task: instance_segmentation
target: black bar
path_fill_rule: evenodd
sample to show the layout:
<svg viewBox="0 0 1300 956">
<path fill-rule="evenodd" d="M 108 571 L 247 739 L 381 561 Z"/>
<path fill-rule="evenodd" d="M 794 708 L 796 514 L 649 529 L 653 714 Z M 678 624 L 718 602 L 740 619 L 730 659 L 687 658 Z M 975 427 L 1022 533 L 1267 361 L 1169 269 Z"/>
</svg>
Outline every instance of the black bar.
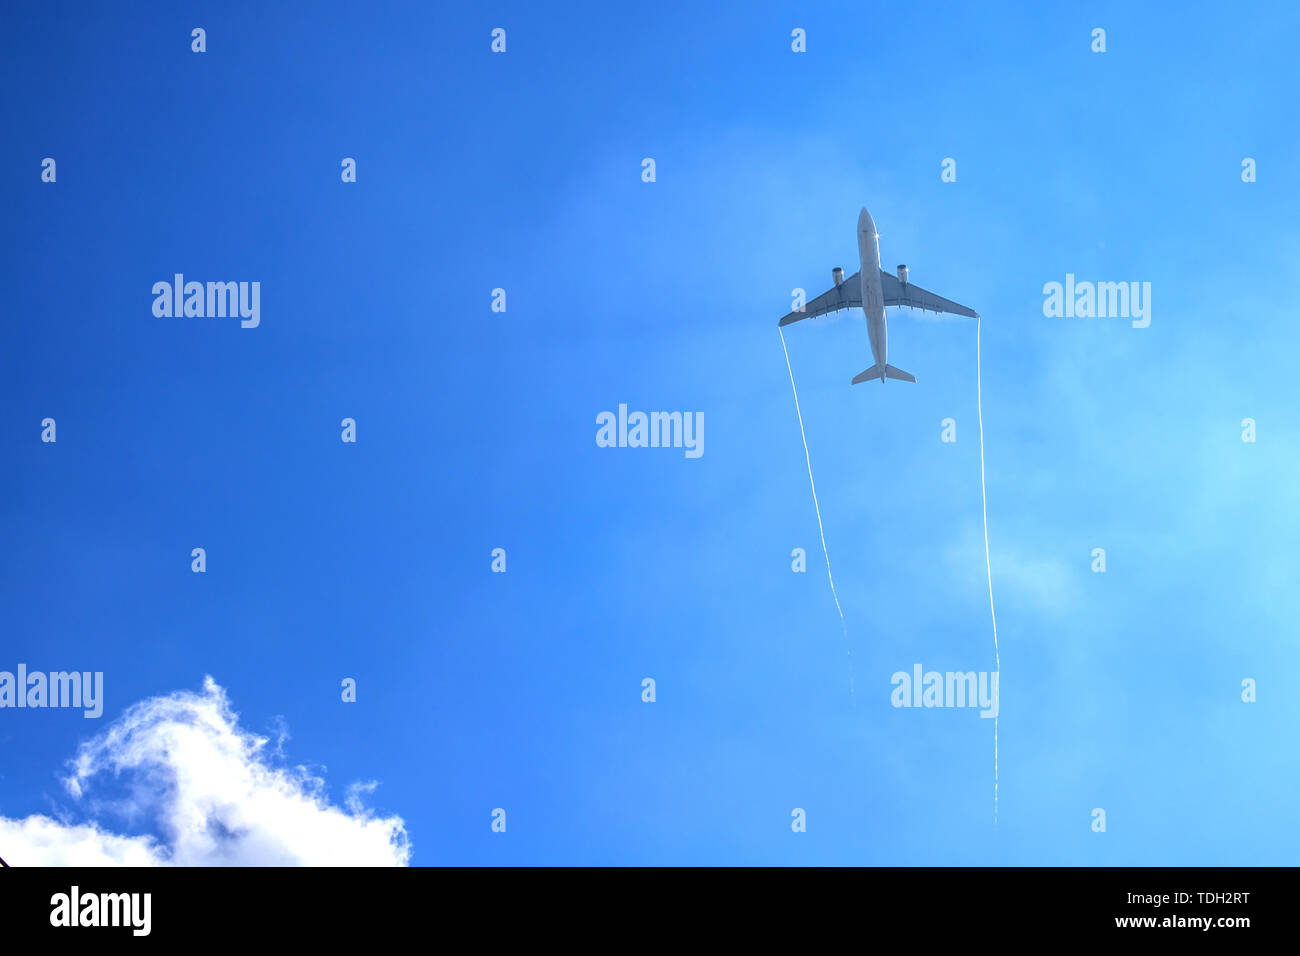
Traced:
<svg viewBox="0 0 1300 956">
<path fill-rule="evenodd" d="M 982 946 L 1000 943 L 1132 937 L 1145 943 L 1170 941 L 1182 946 L 1196 937 L 1231 946 L 1258 932 L 1283 933 L 1294 870 L 1275 868 L 665 869 L 419 869 L 358 871 L 350 869 L 9 869 L 0 878 L 0 922 L 6 943 L 29 937 L 132 940 L 143 925 L 143 896 L 131 910 L 119 896 L 103 912 L 120 911 L 119 927 L 56 926 L 60 893 L 68 900 L 62 915 L 70 916 L 71 888 L 76 885 L 81 913 L 90 914 L 87 895 L 150 893 L 148 938 L 166 941 L 327 943 L 433 931 L 430 942 L 470 934 L 467 941 L 496 940 L 518 934 L 531 943 L 582 937 L 660 949 L 706 933 L 761 942 L 788 935 L 806 941 L 847 933 L 864 947 L 901 935 L 921 946 L 948 939 Z"/>
</svg>

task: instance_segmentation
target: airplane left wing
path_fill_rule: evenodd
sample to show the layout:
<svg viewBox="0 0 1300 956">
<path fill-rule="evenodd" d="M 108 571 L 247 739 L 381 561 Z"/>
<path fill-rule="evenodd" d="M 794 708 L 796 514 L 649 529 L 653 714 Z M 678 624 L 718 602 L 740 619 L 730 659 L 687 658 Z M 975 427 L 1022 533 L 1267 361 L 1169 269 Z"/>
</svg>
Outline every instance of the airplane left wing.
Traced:
<svg viewBox="0 0 1300 956">
<path fill-rule="evenodd" d="M 839 310 L 862 307 L 860 273 L 855 273 L 836 286 L 806 303 L 803 311 L 789 313 L 779 321 L 779 326 L 785 326 L 800 320 L 823 315 Z"/>
<path fill-rule="evenodd" d="M 894 275 L 881 269 L 881 279 L 884 305 L 890 307 L 908 307 L 940 313 L 947 313 L 978 318 L 978 314 L 974 310 L 946 299 L 910 283 L 903 283 Z"/>
</svg>

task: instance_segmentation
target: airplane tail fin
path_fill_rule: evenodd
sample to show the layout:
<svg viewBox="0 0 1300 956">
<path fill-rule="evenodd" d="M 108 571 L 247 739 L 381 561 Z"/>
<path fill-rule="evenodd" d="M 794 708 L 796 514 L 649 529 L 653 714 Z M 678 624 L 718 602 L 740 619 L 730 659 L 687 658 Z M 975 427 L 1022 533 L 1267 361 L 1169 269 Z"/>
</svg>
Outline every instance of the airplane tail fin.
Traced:
<svg viewBox="0 0 1300 956">
<path fill-rule="evenodd" d="M 916 379 L 910 374 L 891 365 L 886 364 L 883 368 L 883 376 L 881 366 L 875 365 L 865 370 L 852 379 L 852 384 L 858 384 L 867 381 L 878 379 L 882 381 L 886 378 L 915 383 Z"/>
</svg>

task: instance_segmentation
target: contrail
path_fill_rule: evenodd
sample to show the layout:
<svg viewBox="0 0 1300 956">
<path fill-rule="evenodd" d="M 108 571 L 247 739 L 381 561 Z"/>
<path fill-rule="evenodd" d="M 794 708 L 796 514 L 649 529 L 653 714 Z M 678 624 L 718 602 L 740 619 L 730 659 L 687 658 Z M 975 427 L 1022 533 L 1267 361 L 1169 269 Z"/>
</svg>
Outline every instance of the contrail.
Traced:
<svg viewBox="0 0 1300 956">
<path fill-rule="evenodd" d="M 815 487 L 804 427 L 791 366 L 782 329 L 778 327 L 781 338 L 789 375 L 792 386 L 809 475 L 813 499 L 819 527 L 819 532 L 827 567 L 828 578 L 833 598 L 842 623 L 846 653 L 848 659 L 851 695 L 856 711 L 855 683 L 851 651 L 847 635 L 847 628 L 841 606 L 835 589 Z"/>
<path fill-rule="evenodd" d="M 986 568 L 997 672 L 999 677 L 999 697 L 1000 695 L 1000 655 L 998 644 L 989 553 L 987 519 L 987 501 L 985 487 L 984 449 L 982 419 L 982 390 L 980 374 L 980 321 L 977 316 L 977 405 L 979 424 L 981 487 L 983 513 L 984 541 L 986 557 Z M 995 713 L 995 802 L 994 809 L 996 826 L 998 818 L 998 717 Z"/>
</svg>

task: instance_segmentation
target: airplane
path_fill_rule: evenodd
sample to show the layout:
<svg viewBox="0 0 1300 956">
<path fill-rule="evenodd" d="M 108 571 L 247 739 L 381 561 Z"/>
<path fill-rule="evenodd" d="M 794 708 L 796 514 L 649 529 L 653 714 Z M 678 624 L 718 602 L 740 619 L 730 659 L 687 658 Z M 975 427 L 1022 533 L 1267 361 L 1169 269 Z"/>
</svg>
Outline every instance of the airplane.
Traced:
<svg viewBox="0 0 1300 956">
<path fill-rule="evenodd" d="M 909 283 L 907 265 L 898 265 L 896 277 L 880 269 L 879 236 L 874 222 L 864 206 L 859 215 L 857 231 L 860 265 L 860 271 L 846 279 L 840 266 L 832 270 L 834 287 L 806 303 L 801 311 L 792 312 L 780 319 L 779 326 L 785 326 L 806 318 L 815 317 L 841 310 L 861 307 L 866 317 L 874 364 L 853 378 L 851 384 L 878 379 L 883 383 L 887 378 L 915 383 L 914 376 L 887 363 L 887 330 L 885 307 L 906 307 L 978 318 L 973 310 Z"/>
</svg>

